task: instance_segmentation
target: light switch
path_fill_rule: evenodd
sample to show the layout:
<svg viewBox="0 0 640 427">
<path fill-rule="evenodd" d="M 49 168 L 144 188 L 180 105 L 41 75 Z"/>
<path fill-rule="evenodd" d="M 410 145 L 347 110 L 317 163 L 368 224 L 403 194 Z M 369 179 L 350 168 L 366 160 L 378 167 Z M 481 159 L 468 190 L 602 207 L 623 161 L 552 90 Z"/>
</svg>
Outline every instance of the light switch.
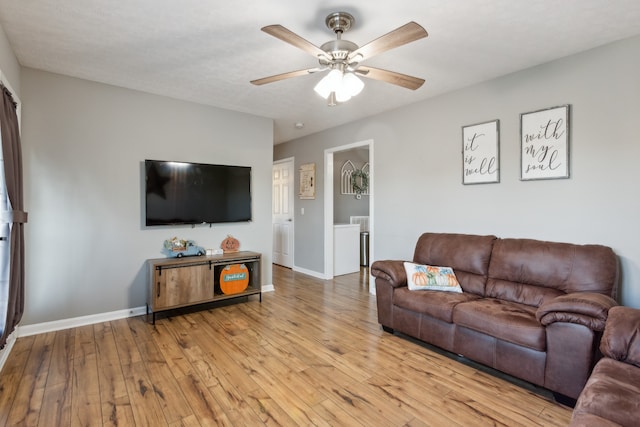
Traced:
<svg viewBox="0 0 640 427">
<path fill-rule="evenodd" d="M 302 207 L 301 210 L 301 215 L 304 215 L 305 213 L 304 207 Z"/>
</svg>

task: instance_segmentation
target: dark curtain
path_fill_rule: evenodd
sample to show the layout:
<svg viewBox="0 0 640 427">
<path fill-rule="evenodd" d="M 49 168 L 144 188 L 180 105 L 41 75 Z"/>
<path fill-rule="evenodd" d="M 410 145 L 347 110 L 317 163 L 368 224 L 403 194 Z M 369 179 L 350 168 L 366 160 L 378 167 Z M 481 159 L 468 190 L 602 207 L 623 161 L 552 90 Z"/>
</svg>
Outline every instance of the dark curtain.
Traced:
<svg viewBox="0 0 640 427">
<path fill-rule="evenodd" d="M 11 229 L 8 239 L 10 255 L 9 262 L 10 273 L 8 282 L 5 289 L 0 289 L 0 316 L 4 316 L 4 319 L 0 317 L 0 349 L 4 347 L 7 338 L 15 329 L 22 317 L 24 309 L 24 225 L 27 221 L 27 215 L 24 211 L 23 198 L 23 184 L 22 155 L 16 106 L 11 93 L 1 84 L 2 100 L 0 104 L 0 127 L 6 186 L 11 211 L 1 212 L 1 221 L 11 224 Z"/>
</svg>

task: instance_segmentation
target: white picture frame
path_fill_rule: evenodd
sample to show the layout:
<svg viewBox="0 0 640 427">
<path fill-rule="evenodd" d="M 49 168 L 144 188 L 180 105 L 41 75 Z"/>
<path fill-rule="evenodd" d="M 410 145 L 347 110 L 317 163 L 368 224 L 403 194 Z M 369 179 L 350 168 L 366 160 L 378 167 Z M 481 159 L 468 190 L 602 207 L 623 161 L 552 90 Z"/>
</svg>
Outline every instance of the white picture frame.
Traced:
<svg viewBox="0 0 640 427">
<path fill-rule="evenodd" d="M 563 105 L 520 114 L 521 146 L 521 180 L 566 179 L 570 177 L 570 159 L 569 154 L 570 132 L 570 105 Z"/>
<path fill-rule="evenodd" d="M 495 120 L 466 126 L 462 126 L 462 182 L 464 185 L 473 184 L 496 183 L 500 183 L 499 134 L 499 120 Z"/>
<path fill-rule="evenodd" d="M 302 164 L 299 169 L 300 177 L 300 185 L 299 198 L 303 200 L 311 200 L 315 199 L 315 189 L 316 185 L 315 174 L 315 163 Z"/>
</svg>

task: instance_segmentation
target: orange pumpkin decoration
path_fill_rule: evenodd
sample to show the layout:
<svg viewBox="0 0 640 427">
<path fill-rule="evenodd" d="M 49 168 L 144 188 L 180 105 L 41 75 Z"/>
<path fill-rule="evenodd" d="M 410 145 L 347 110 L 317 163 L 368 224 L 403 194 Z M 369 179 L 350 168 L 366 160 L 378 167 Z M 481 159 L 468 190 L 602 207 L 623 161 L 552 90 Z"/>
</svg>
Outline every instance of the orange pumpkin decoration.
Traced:
<svg viewBox="0 0 640 427">
<path fill-rule="evenodd" d="M 413 282 L 418 286 L 424 286 L 428 283 L 428 278 L 426 273 L 421 271 L 417 271 L 419 272 L 415 272 L 412 276 Z"/>
<path fill-rule="evenodd" d="M 240 246 L 240 242 L 237 239 L 230 235 L 228 235 L 221 243 L 221 248 L 223 249 L 224 253 L 231 253 L 238 252 Z"/>
<path fill-rule="evenodd" d="M 245 264 L 228 264 L 222 270 L 220 276 L 220 288 L 224 294 L 234 294 L 242 292 L 247 288 L 249 281 L 249 271 Z"/>
<path fill-rule="evenodd" d="M 459 284 L 456 279 L 456 278 L 452 273 L 451 275 L 447 275 L 448 286 L 453 287 L 455 287 L 459 285 Z"/>
<path fill-rule="evenodd" d="M 427 273 L 438 274 L 440 273 L 440 269 L 438 267 L 430 266 L 426 266 Z"/>
</svg>

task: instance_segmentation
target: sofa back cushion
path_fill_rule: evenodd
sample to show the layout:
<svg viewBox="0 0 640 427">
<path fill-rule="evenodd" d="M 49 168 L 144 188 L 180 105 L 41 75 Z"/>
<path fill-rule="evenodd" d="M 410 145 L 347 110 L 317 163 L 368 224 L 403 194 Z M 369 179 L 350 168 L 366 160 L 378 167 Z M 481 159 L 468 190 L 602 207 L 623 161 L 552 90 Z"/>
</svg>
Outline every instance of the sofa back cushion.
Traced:
<svg viewBox="0 0 640 427">
<path fill-rule="evenodd" d="M 622 306 L 616 306 L 609 309 L 608 317 L 600 345 L 600 350 L 604 355 L 613 359 L 640 367 L 640 310 L 634 308 Z"/>
<path fill-rule="evenodd" d="M 491 235 L 483 236 L 462 234 L 440 233 L 423 233 L 416 244 L 414 255 L 414 263 L 446 267 L 452 267 L 459 282 L 464 292 L 470 292 L 477 295 L 484 296 L 492 248 L 496 237 Z"/>
<path fill-rule="evenodd" d="M 611 248 L 599 245 L 578 245 L 526 239 L 499 239 L 494 243 L 489 270 L 489 277 L 487 283 L 486 296 L 492 297 L 539 307 L 543 302 L 563 294 L 577 292 L 593 292 L 612 296 L 617 280 L 618 265 L 616 257 Z"/>
</svg>

